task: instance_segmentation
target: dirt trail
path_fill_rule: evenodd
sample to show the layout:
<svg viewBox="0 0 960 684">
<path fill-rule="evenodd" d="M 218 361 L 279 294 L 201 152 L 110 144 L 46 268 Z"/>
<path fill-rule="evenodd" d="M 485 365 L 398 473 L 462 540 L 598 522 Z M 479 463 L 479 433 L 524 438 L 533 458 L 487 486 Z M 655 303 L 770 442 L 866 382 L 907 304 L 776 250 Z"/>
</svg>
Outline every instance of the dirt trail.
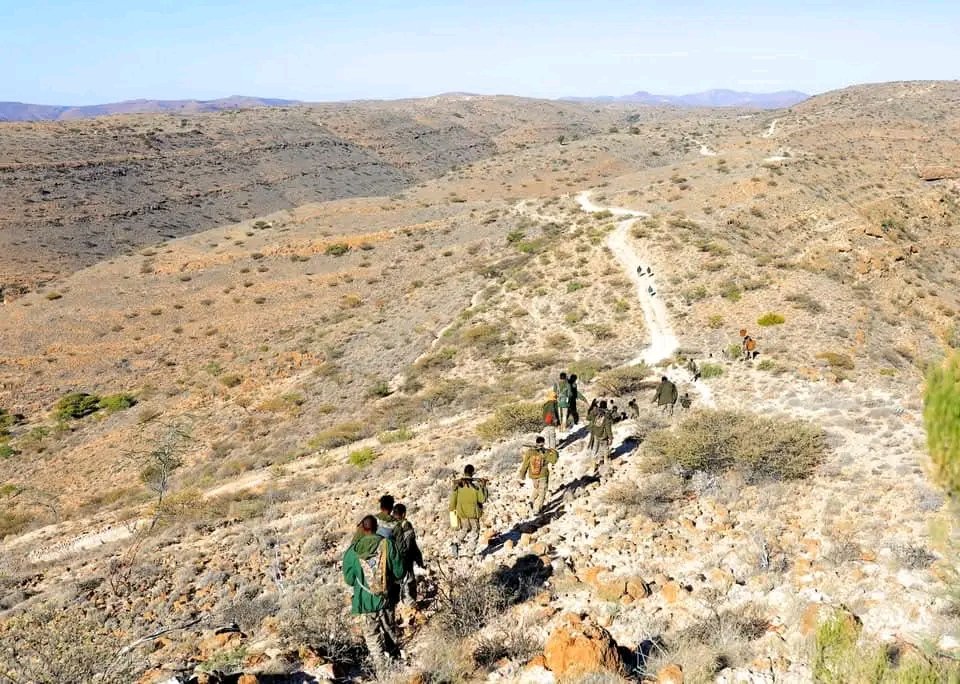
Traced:
<svg viewBox="0 0 960 684">
<path fill-rule="evenodd" d="M 591 191 L 583 191 L 576 196 L 576 201 L 582 210 L 591 213 L 606 211 L 615 216 L 623 217 L 608 238 L 607 244 L 633 284 L 640 302 L 650 337 L 649 345 L 642 353 L 630 361 L 628 365 L 643 363 L 652 366 L 673 356 L 679 348 L 679 341 L 672 328 L 665 303 L 660 295 L 654 275 L 642 275 L 638 272 L 641 266 L 645 270 L 649 265 L 654 272 L 658 272 L 647 255 L 638 253 L 630 244 L 629 231 L 635 221 L 650 215 L 644 212 L 616 207 L 603 207 L 590 200 Z M 675 368 L 670 371 L 671 380 L 689 383 L 699 397 L 701 405 L 713 407 L 715 403 L 712 391 L 703 381 L 695 381 L 687 369 Z"/>
<path fill-rule="evenodd" d="M 771 122 L 768 128 L 765 132 L 761 134 L 761 137 L 766 138 L 771 138 L 775 135 L 777 123 L 778 123 L 779 119 L 775 119 L 771 121 Z"/>
</svg>

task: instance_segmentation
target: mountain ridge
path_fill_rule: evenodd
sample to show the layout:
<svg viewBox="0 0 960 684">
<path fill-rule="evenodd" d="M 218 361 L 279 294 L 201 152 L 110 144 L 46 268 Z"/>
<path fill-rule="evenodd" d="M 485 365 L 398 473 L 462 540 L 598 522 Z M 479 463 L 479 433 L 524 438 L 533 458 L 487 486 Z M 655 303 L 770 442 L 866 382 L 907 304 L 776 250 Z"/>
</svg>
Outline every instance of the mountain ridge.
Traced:
<svg viewBox="0 0 960 684">
<path fill-rule="evenodd" d="M 810 98 L 808 94 L 793 90 L 778 91 L 769 93 L 758 93 L 739 91 L 728 89 L 713 89 L 705 91 L 680 95 L 660 95 L 641 90 L 628 95 L 618 96 L 570 97 L 559 98 L 565 101 L 607 103 L 621 103 L 655 105 L 668 105 L 684 107 L 747 107 L 765 109 L 778 109 L 792 106 Z"/>
<path fill-rule="evenodd" d="M 186 113 L 212 112 L 244 108 L 286 106 L 300 103 L 295 100 L 234 95 L 228 97 L 208 100 L 186 99 L 169 100 L 147 99 L 138 99 L 92 105 L 71 106 L 67 105 L 47 105 L 17 102 L 0 102 L 0 121 L 23 121 L 68 120 L 120 114 L 181 112 Z"/>
</svg>

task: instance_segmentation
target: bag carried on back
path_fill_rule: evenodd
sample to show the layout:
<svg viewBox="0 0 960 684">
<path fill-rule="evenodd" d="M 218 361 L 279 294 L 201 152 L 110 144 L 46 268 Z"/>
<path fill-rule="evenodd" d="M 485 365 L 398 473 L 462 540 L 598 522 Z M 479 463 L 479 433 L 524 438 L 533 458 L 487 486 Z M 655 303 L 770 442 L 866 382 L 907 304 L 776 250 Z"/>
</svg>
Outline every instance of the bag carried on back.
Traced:
<svg viewBox="0 0 960 684">
<path fill-rule="evenodd" d="M 529 464 L 529 472 L 532 478 L 539 478 L 542 474 L 545 463 L 545 452 L 541 449 L 535 449 L 531 454 Z"/>
<path fill-rule="evenodd" d="M 361 586 L 371 594 L 380 596 L 385 595 L 386 591 L 383 581 L 383 577 L 381 571 L 381 563 L 384 559 L 382 557 L 384 542 L 379 542 L 377 549 L 369 558 L 360 561 L 364 576 L 363 584 Z"/>
</svg>

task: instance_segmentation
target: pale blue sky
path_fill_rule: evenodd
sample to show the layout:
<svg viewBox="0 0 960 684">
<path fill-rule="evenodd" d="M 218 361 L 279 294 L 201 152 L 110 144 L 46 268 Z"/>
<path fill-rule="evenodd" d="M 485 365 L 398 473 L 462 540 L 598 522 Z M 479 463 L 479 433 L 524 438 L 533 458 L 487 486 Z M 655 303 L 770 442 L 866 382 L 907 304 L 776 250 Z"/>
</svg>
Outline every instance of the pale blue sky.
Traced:
<svg viewBox="0 0 960 684">
<path fill-rule="evenodd" d="M 138 98 L 211 98 L 240 94 L 319 101 L 359 98 L 392 98 L 462 91 L 549 97 L 629 93 L 639 90 L 675 95 L 720 87 L 757 91 L 795 89 L 815 93 L 856 83 L 895 80 L 960 78 L 960 0 L 727 1 L 683 0 L 474 1 L 378 0 L 167 1 L 145 0 L 0 0 L 0 99 L 51 104 L 88 104 Z"/>
</svg>

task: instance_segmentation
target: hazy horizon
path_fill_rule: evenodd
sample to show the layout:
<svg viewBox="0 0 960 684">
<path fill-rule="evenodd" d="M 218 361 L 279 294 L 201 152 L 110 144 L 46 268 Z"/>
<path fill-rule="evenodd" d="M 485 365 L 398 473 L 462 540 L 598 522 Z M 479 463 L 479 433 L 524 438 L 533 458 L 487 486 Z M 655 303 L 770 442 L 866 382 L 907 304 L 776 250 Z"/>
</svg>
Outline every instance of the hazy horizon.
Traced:
<svg viewBox="0 0 960 684">
<path fill-rule="evenodd" d="M 279 0 L 271 4 L 214 2 L 172 7 L 149 1 L 134 7 L 116 0 L 102 0 L 95 8 L 62 0 L 42 0 L 29 4 L 0 0 L 5 19 L 0 32 L 6 47 L 0 79 L 0 101 L 79 106 L 134 100 L 218 99 L 238 94 L 315 102 L 423 97 L 455 91 L 546 98 L 626 95 L 640 90 L 672 96 L 718 89 L 767 93 L 786 90 L 815 94 L 859 83 L 907 80 L 952 80 L 958 77 L 960 45 L 953 37 L 960 22 L 960 7 L 937 2 L 917 2 L 908 7 L 889 2 L 785 3 L 682 1 L 669 6 L 613 0 L 591 3 L 493 0 L 480 9 L 464 3 L 414 1 L 402 5 L 377 0 L 352 6 L 327 1 Z"/>
</svg>

